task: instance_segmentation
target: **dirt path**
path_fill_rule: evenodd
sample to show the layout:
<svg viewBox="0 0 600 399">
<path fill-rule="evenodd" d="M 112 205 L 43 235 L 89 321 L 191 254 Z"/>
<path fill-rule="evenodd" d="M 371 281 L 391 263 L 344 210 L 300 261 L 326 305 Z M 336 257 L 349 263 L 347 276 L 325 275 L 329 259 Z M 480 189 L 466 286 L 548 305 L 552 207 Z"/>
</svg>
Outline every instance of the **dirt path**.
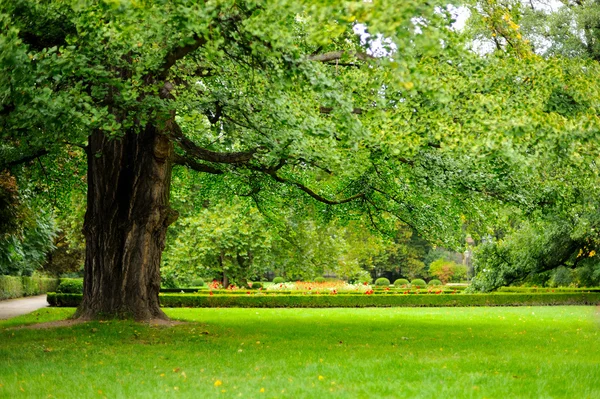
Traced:
<svg viewBox="0 0 600 399">
<path fill-rule="evenodd" d="M 46 299 L 46 294 L 43 295 L 0 301 L 0 319 L 7 319 L 32 312 L 38 309 L 49 306 Z"/>
</svg>

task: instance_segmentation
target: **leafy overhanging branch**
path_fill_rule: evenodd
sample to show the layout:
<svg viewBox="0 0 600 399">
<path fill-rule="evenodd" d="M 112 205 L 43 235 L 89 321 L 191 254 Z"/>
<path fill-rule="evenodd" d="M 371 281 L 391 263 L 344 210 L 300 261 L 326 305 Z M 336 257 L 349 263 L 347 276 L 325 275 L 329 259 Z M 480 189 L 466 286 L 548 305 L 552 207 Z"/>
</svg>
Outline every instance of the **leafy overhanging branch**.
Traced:
<svg viewBox="0 0 600 399">
<path fill-rule="evenodd" d="M 171 131 L 171 138 L 185 151 L 188 156 L 192 156 L 201 160 L 209 162 L 217 163 L 234 164 L 245 163 L 252 159 L 258 150 L 258 148 L 249 151 L 241 152 L 228 152 L 228 153 L 212 151 L 201 147 L 197 145 L 183 134 L 180 127 L 175 122 Z"/>
<path fill-rule="evenodd" d="M 225 173 L 221 170 L 213 167 L 212 166 L 201 163 L 190 157 L 184 156 L 177 154 L 174 155 L 173 164 L 178 165 L 185 166 L 193 170 L 200 172 L 218 175 Z"/>
</svg>

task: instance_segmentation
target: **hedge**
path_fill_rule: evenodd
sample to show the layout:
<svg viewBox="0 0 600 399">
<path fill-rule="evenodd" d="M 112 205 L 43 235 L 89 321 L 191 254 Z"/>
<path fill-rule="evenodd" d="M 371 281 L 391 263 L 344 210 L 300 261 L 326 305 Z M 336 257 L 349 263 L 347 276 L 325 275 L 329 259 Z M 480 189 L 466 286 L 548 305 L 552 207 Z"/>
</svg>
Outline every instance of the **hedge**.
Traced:
<svg viewBox="0 0 600 399">
<path fill-rule="evenodd" d="M 162 307 L 199 307 L 281 308 L 374 307 L 422 307 L 485 306 L 533 306 L 556 305 L 595 305 L 600 303 L 600 293 L 552 293 L 550 294 L 471 294 L 451 295 L 447 294 L 433 295 L 383 295 L 379 296 L 362 294 L 314 295 L 282 295 L 278 296 L 256 295 L 217 295 L 163 294 L 159 296 Z M 49 293 L 48 300 L 51 306 L 74 307 L 80 303 L 82 295 Z"/>
<path fill-rule="evenodd" d="M 31 277 L 9 276 L 0 276 L 0 300 L 20 297 L 37 295 L 56 290 L 59 280 L 52 278 Z"/>
<path fill-rule="evenodd" d="M 596 287 L 587 288 L 571 287 L 559 287 L 555 288 L 543 287 L 502 287 L 497 290 L 500 292 L 526 293 L 544 293 L 567 292 L 571 293 L 582 292 L 589 292 L 600 293 L 600 288 Z"/>
</svg>

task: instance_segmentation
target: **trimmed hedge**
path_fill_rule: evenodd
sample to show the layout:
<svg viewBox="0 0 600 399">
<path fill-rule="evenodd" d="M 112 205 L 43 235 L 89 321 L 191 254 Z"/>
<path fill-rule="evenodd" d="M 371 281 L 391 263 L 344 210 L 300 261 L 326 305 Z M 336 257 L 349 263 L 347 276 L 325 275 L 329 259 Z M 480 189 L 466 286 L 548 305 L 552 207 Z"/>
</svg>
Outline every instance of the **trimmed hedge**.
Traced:
<svg viewBox="0 0 600 399">
<path fill-rule="evenodd" d="M 411 287 L 423 287 L 423 288 L 427 286 L 427 284 L 424 280 L 420 279 L 413 279 L 411 282 Z"/>
<path fill-rule="evenodd" d="M 28 296 L 43 294 L 50 291 L 55 291 L 57 288 L 59 280 L 52 278 L 30 277 L 8 276 L 0 276 L 0 300 Z"/>
<path fill-rule="evenodd" d="M 56 290 L 57 293 L 64 293 L 83 294 L 83 279 L 73 279 L 65 278 L 60 280 L 60 284 L 58 286 Z"/>
<path fill-rule="evenodd" d="M 406 279 L 402 279 L 402 278 L 394 281 L 394 286 L 396 287 L 400 287 L 404 286 L 408 287 L 409 283 L 410 282 Z"/>
<path fill-rule="evenodd" d="M 596 287 L 587 288 L 571 287 L 559 287 L 555 288 L 543 287 L 502 287 L 497 290 L 500 292 L 526 293 L 544 293 L 565 292 L 569 292 L 573 293 L 578 292 L 591 292 L 600 293 L 600 288 Z"/>
<path fill-rule="evenodd" d="M 439 286 L 443 285 L 441 281 L 437 279 L 433 279 L 428 282 L 429 287 L 430 286 Z"/>
<path fill-rule="evenodd" d="M 275 277 L 272 282 L 274 283 L 272 284 L 280 284 L 285 283 L 285 279 L 282 277 Z"/>
<path fill-rule="evenodd" d="M 371 307 L 423 307 L 488 306 L 533 306 L 556 305 L 595 305 L 600 303 L 600 293 L 555 293 L 553 294 L 480 294 L 442 295 L 341 295 L 283 295 L 279 296 L 257 295 L 216 295 L 212 296 L 181 294 L 165 294 L 159 296 L 162 307 L 199 307 L 286 308 Z M 78 294 L 66 294 L 48 293 L 48 301 L 51 306 L 74 307 L 79 305 L 82 295 Z"/>
<path fill-rule="evenodd" d="M 201 278 L 199 278 L 192 281 L 191 284 L 194 287 L 203 287 L 205 284 L 204 280 Z"/>
<path fill-rule="evenodd" d="M 390 280 L 384 277 L 380 277 L 375 281 L 375 285 L 378 286 L 384 286 L 389 287 L 390 285 Z"/>
</svg>

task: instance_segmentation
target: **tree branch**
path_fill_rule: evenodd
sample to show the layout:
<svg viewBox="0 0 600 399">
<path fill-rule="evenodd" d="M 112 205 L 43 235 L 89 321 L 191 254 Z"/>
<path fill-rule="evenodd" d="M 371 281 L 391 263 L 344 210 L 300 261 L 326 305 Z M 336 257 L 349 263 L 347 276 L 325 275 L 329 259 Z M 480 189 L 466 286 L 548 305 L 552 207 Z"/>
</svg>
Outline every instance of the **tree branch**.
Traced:
<svg viewBox="0 0 600 399">
<path fill-rule="evenodd" d="M 245 163 L 252 159 L 258 148 L 250 151 L 242 152 L 234 152 L 224 153 L 212 151 L 198 146 L 191 140 L 184 135 L 178 125 L 175 122 L 171 131 L 171 135 L 174 141 L 185 151 L 188 156 L 192 156 L 199 159 L 207 162 L 232 164 L 239 163 Z"/>
<path fill-rule="evenodd" d="M 182 156 L 178 154 L 175 154 L 173 162 L 175 165 L 179 165 L 184 166 L 196 171 L 205 173 L 214 174 L 222 174 L 225 173 L 221 170 L 205 164 L 200 163 L 193 159 L 189 157 Z"/>
<path fill-rule="evenodd" d="M 320 202 L 330 205 L 337 205 L 347 203 L 355 200 L 364 197 L 365 193 L 360 193 L 350 197 L 340 200 L 331 200 L 324 197 L 314 192 L 314 191 L 300 183 L 289 180 L 284 178 L 280 176 L 272 169 L 258 169 L 261 171 L 269 175 L 278 182 L 292 185 L 298 188 L 302 191 L 306 193 L 314 199 Z"/>
<path fill-rule="evenodd" d="M 339 60 L 345 55 L 356 58 L 362 61 L 368 61 L 366 60 L 376 59 L 376 57 L 363 52 L 357 52 L 335 51 L 321 54 L 317 54 L 308 56 L 308 59 L 312 61 L 323 62 L 329 62 Z"/>
<path fill-rule="evenodd" d="M 165 57 L 161 65 L 156 72 L 156 77 L 161 80 L 166 79 L 170 68 L 179 60 L 183 58 L 190 53 L 203 46 L 207 43 L 206 38 L 198 36 L 197 34 L 194 34 L 190 43 L 182 46 L 177 47 L 171 50 Z"/>
<path fill-rule="evenodd" d="M 321 106 L 319 109 L 320 113 L 326 114 L 330 114 L 333 110 L 333 108 L 331 107 L 325 107 Z M 353 108 L 352 112 L 350 113 L 359 115 L 361 114 L 365 111 L 364 110 L 360 108 Z"/>
<path fill-rule="evenodd" d="M 4 163 L 0 163 L 0 169 L 9 168 L 15 166 L 32 161 L 36 159 L 49 153 L 50 152 L 46 149 L 41 149 L 31 154 L 25 155 L 20 158 L 10 161 Z"/>
</svg>

